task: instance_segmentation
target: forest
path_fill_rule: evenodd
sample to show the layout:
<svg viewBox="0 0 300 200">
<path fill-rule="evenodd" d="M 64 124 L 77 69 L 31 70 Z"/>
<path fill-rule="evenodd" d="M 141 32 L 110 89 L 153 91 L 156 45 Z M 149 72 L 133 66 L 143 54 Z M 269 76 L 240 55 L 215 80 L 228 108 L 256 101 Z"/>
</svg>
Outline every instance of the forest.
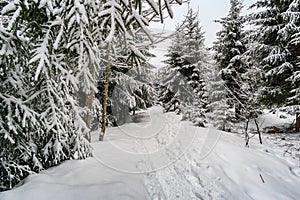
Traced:
<svg viewBox="0 0 300 200">
<path fill-rule="evenodd" d="M 300 123 L 300 0 L 258 0 L 250 7 L 253 13 L 242 15 L 243 0 L 230 0 L 230 9 L 226 17 L 215 20 L 221 27 L 211 48 L 205 47 L 205 35 L 197 11 L 190 7 L 184 20 L 178 23 L 174 32 L 167 37 L 171 40 L 163 61 L 164 67 L 158 69 L 148 62 L 155 55 L 150 51 L 165 38 L 162 33 L 153 33 L 149 27 L 152 22 L 161 22 L 177 14 L 172 10 L 172 5 L 189 3 L 187 1 L 175 0 L 2 0 L 0 3 L 0 176 L 0 192 L 10 190 L 24 181 L 27 176 L 41 172 L 70 160 L 83 160 L 95 156 L 93 143 L 104 144 L 109 130 L 115 127 L 124 127 L 133 122 L 138 122 L 144 110 L 160 107 L 167 117 L 171 113 L 180 118 L 178 122 L 185 121 L 204 130 L 215 129 L 243 138 L 238 142 L 246 149 L 251 147 L 250 140 L 256 140 L 263 145 L 266 133 L 283 133 L 278 137 L 288 140 L 286 134 L 295 135 L 294 151 L 290 153 L 299 164 L 300 158 L 300 139 L 299 135 Z M 283 126 L 273 126 L 265 127 L 260 119 L 266 113 L 274 113 L 282 112 L 280 119 L 294 119 Z M 260 177 L 264 183 L 263 177 L 260 173 Z"/>
</svg>

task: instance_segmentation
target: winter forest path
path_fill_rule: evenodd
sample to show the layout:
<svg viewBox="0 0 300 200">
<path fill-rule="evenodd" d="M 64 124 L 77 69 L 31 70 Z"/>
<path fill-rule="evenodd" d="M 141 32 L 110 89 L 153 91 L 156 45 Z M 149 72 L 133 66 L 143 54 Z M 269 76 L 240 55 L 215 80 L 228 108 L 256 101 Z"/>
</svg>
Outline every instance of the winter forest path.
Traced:
<svg viewBox="0 0 300 200">
<path fill-rule="evenodd" d="M 93 134 L 93 157 L 85 160 L 77 160 L 67 161 L 60 165 L 44 171 L 39 174 L 30 175 L 20 186 L 10 191 L 0 193 L 0 200 L 80 200 L 84 199 L 93 200 L 103 199 L 108 200 L 161 200 L 234 199 L 299 199 L 300 195 L 299 187 L 300 183 L 300 161 L 292 160 L 287 160 L 267 151 L 269 146 L 251 144 L 251 148 L 245 148 L 243 138 L 212 129 L 206 129 L 193 126 L 188 122 L 181 121 L 179 116 L 172 113 L 163 113 L 162 107 L 153 107 L 147 111 L 138 113 L 135 117 L 135 123 L 130 123 L 117 127 L 107 129 L 106 137 L 104 142 L 97 142 L 98 134 Z"/>
<path fill-rule="evenodd" d="M 162 107 L 152 107 L 146 112 L 139 113 L 135 118 L 137 123 L 130 123 L 108 130 L 106 142 L 108 152 L 97 152 L 95 147 L 95 155 L 101 155 L 96 159 L 106 166 L 122 173 L 141 176 L 149 199 L 158 200 L 167 199 L 165 200 L 228 199 L 297 199 L 300 195 L 296 188 L 298 182 L 300 185 L 300 162 L 288 163 L 281 158 L 265 152 L 268 147 L 252 144 L 252 148 L 245 148 L 243 138 L 230 134 L 212 129 L 192 126 L 189 122 L 181 121 L 181 117 L 172 113 L 163 113 Z M 116 161 L 109 155 L 115 155 Z"/>
<path fill-rule="evenodd" d="M 139 113 L 135 118 L 139 123 L 129 123 L 119 127 L 108 129 L 106 141 L 110 152 L 104 153 L 95 151 L 95 158 L 100 162 L 108 167 L 121 172 L 135 174 L 139 174 L 144 176 L 145 185 L 150 199 L 156 200 L 163 199 L 214 199 L 219 195 L 215 192 L 217 189 L 216 180 L 210 180 L 207 176 L 206 180 L 199 177 L 200 169 L 200 159 L 197 163 L 192 157 L 192 152 L 202 157 L 205 149 L 202 154 L 192 147 L 195 141 L 198 147 L 202 146 L 207 135 L 209 129 L 201 129 L 191 126 L 186 122 L 182 122 L 179 117 L 173 113 L 163 113 L 162 107 L 154 107 L 143 113 Z M 208 145 L 215 145 L 212 143 L 217 141 L 218 137 L 214 137 L 215 141 L 206 141 Z M 112 157 L 107 155 L 115 155 L 116 161 Z M 209 168 L 205 164 L 205 168 Z"/>
</svg>

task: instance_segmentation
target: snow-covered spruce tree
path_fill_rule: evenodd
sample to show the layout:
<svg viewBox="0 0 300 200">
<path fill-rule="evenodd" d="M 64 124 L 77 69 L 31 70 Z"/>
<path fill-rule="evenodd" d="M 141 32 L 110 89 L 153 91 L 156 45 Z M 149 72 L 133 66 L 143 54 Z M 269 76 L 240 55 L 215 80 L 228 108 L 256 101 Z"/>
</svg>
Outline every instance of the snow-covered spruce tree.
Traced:
<svg viewBox="0 0 300 200">
<path fill-rule="evenodd" d="M 226 82 L 220 78 L 219 74 L 217 69 L 212 73 L 211 74 L 210 79 L 208 87 L 209 95 L 209 103 L 207 107 L 208 107 L 210 114 L 211 112 L 210 120 L 211 124 L 218 129 L 223 131 L 227 131 L 229 132 L 231 131 L 233 126 L 232 119 L 233 117 L 234 119 L 234 112 L 232 108 L 231 109 L 229 103 L 230 99 L 228 97 L 228 91 L 226 88 Z"/>
<path fill-rule="evenodd" d="M 299 57 L 300 53 L 299 48 L 299 25 L 300 21 L 299 12 L 300 8 L 298 0 L 259 0 L 251 7 L 260 9 L 251 15 L 251 23 L 255 26 L 255 31 L 252 37 L 255 42 L 253 46 L 255 53 L 253 53 L 254 59 L 258 62 L 260 67 L 263 71 L 263 86 L 260 92 L 260 101 L 269 106 L 274 105 L 295 104 L 299 104 Z"/>
<path fill-rule="evenodd" d="M 291 46 L 293 46 L 293 52 L 294 52 L 298 59 L 294 62 L 295 64 L 295 68 L 291 77 L 288 78 L 288 81 L 290 81 L 292 85 L 292 89 L 289 96 L 288 103 L 289 104 L 295 105 L 299 105 L 300 103 L 300 8 L 300 2 L 299 0 L 295 0 L 289 5 L 289 9 L 283 15 L 283 16 L 289 18 L 289 23 L 285 26 L 288 27 L 293 27 L 294 31 L 293 32 L 291 43 Z"/>
<path fill-rule="evenodd" d="M 165 55 L 169 58 L 165 62 L 167 66 L 159 70 L 162 80 L 160 80 L 160 89 L 159 101 L 161 101 L 165 110 L 168 111 L 178 111 L 180 102 L 185 100 L 186 97 L 191 97 L 190 91 L 186 91 L 186 87 L 181 87 L 187 84 L 186 76 L 185 78 L 181 73 L 180 70 L 185 63 L 185 62 L 181 57 L 182 54 L 181 49 L 181 43 L 183 39 L 181 32 L 180 33 L 178 27 L 175 34 L 175 38 L 172 41 L 172 43 L 168 50 L 168 54 Z"/>
<path fill-rule="evenodd" d="M 86 4 L 76 1 L 71 2 L 66 0 L 58 3 L 49 1 L 30 6 L 29 8 L 34 7 L 48 17 L 48 20 L 41 24 L 41 32 L 36 39 L 29 41 L 34 44 L 31 51 L 30 66 L 35 73 L 34 78 L 37 92 L 41 91 L 34 104 L 38 113 L 40 114 L 40 119 L 43 125 L 40 130 L 41 140 L 40 149 L 41 159 L 44 167 L 49 167 L 57 164 L 66 159 L 75 158 L 85 158 L 91 154 L 91 148 L 83 136 L 90 140 L 89 133 L 89 125 L 83 120 L 83 110 L 79 107 L 78 102 L 77 93 L 81 87 L 87 93 L 91 90 L 95 90 L 95 71 L 99 70 L 98 58 L 95 44 L 92 37 L 93 28 L 90 22 L 94 14 L 93 10 L 96 5 Z M 42 105 L 37 101 L 43 101 Z"/>
<path fill-rule="evenodd" d="M 204 80 L 203 76 L 207 78 L 208 74 L 208 73 L 203 74 L 204 71 L 202 71 L 202 75 L 199 70 L 200 69 L 195 68 L 192 75 L 192 80 L 188 82 L 192 89 L 193 87 L 193 101 L 192 105 L 189 105 L 184 108 L 183 113 L 182 119 L 185 120 L 185 119 L 193 122 L 194 125 L 204 127 L 206 122 L 207 122 L 206 117 L 207 108 L 208 102 L 207 80 Z"/>
<path fill-rule="evenodd" d="M 39 128 L 39 124 L 37 120 L 37 114 L 30 106 L 30 99 L 34 93 L 27 78 L 28 70 L 24 71 L 28 60 L 29 53 L 26 47 L 24 47 L 21 41 L 1 27 L 0 30 L 0 48 L 1 46 L 0 61 L 0 149 L 0 191 L 6 190 L 11 188 L 15 185 L 31 172 L 31 169 L 34 165 L 36 158 L 33 153 L 35 145 L 30 139 L 33 135 L 32 132 L 37 130 Z M 18 49 L 14 48 L 19 45 Z"/>
<path fill-rule="evenodd" d="M 208 82 L 210 75 L 212 71 L 212 60 L 210 55 L 204 45 L 204 33 L 200 25 L 199 26 L 199 21 L 195 18 L 192 20 L 196 20 L 196 25 L 194 29 L 192 23 L 189 23 L 189 31 L 186 33 L 188 40 L 186 40 L 187 45 L 183 45 L 189 47 L 185 50 L 191 54 L 187 56 L 189 61 L 190 59 L 196 63 L 192 65 L 196 67 L 194 68 L 189 84 L 193 89 L 193 101 L 192 105 L 184 109 L 183 118 L 186 118 L 194 123 L 194 125 L 201 126 L 203 127 L 207 121 L 206 116 L 208 100 Z M 194 37 L 194 41 L 189 39 Z M 189 17 L 192 18 L 192 15 Z M 194 30 L 194 32 L 190 30 Z"/>
<path fill-rule="evenodd" d="M 192 89 L 193 96 L 193 100 L 192 105 L 188 105 L 183 111 L 183 119 L 187 119 L 191 121 L 198 126 L 204 126 L 206 122 L 206 116 L 208 100 L 207 87 L 208 78 L 212 70 L 211 58 L 207 50 L 204 45 L 204 32 L 203 32 L 198 19 L 198 13 L 193 13 L 192 10 L 188 13 L 187 20 L 187 26 L 183 29 L 185 37 L 185 39 L 182 44 L 184 49 L 182 50 L 187 53 L 184 55 L 184 59 L 188 60 L 193 67 L 193 72 L 190 80 L 188 83 Z"/>
<path fill-rule="evenodd" d="M 228 102 L 231 108 L 235 108 L 235 114 L 237 119 L 241 117 L 242 109 L 240 104 L 238 101 L 243 102 L 243 98 L 239 95 L 240 85 L 233 79 L 237 76 L 242 77 L 242 74 L 246 72 L 246 67 L 243 62 L 242 55 L 246 51 L 245 42 L 245 35 L 243 31 L 244 19 L 241 15 L 242 4 L 240 0 L 230 0 L 231 6 L 228 16 L 215 21 L 222 25 L 222 30 L 217 33 L 217 40 L 214 44 L 213 49 L 216 52 L 214 57 L 217 65 L 220 71 L 220 76 L 225 82 L 225 87 L 229 90 L 228 97 L 232 101 Z"/>
<path fill-rule="evenodd" d="M 210 67 L 209 60 L 209 55 L 204 45 L 204 34 L 201 28 L 198 18 L 198 13 L 195 13 L 190 9 L 185 20 L 178 28 L 176 32 L 175 37 L 167 55 L 168 59 L 165 61 L 167 65 L 163 71 L 165 74 L 161 82 L 162 82 L 160 99 L 165 107 L 166 111 L 175 110 L 177 109 L 183 113 L 183 119 L 187 119 L 192 121 L 199 126 L 204 126 L 206 105 L 206 90 L 205 88 L 206 82 L 205 78 Z"/>
<path fill-rule="evenodd" d="M 1 153 L 1 185 L 1 190 L 10 189 L 30 172 L 41 170 L 60 163 L 66 159 L 79 158 L 84 158 L 91 155 L 91 147 L 83 136 L 88 130 L 82 118 L 81 110 L 78 106 L 76 95 L 80 86 L 79 80 L 92 81 L 83 76 L 83 71 L 89 72 L 91 66 L 86 66 L 87 63 L 93 65 L 95 61 L 89 38 L 84 38 L 91 35 L 88 30 L 87 6 L 79 3 L 75 5 L 63 0 L 58 4 L 53 1 L 36 2 L 32 1 L 16 1 L 11 3 L 2 10 L 10 19 L 7 29 L 1 28 L 4 37 L 1 37 L 1 80 L 1 127 L 1 149 L 8 149 Z"/>
</svg>

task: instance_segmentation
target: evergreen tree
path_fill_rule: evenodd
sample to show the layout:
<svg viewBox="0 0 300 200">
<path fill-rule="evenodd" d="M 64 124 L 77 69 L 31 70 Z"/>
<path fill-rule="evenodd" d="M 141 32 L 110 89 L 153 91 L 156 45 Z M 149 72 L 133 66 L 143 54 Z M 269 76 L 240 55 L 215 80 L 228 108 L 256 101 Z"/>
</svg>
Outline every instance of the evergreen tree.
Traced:
<svg viewBox="0 0 300 200">
<path fill-rule="evenodd" d="M 33 163 L 34 158 L 31 153 L 34 148 L 34 144 L 27 139 L 31 137 L 31 130 L 37 130 L 37 113 L 30 108 L 30 104 L 26 104 L 26 100 L 32 92 L 30 86 L 26 80 L 26 73 L 22 72 L 23 64 L 27 64 L 27 59 L 28 53 L 25 48 L 21 46 L 21 42 L 7 32 L 2 28 L 0 28 L 0 45 L 2 50 L 0 56 L 0 127 L 0 143 L 1 147 L 0 156 L 0 191 L 12 188 L 16 184 L 25 176 L 29 174 L 32 171 L 27 163 Z M 19 51 L 16 51 L 15 46 L 20 46 Z"/>
<path fill-rule="evenodd" d="M 219 78 L 219 76 L 216 70 L 212 75 L 214 74 L 215 75 L 211 77 L 211 79 L 209 83 L 209 88 L 208 90 L 210 94 L 209 97 L 209 101 L 208 108 L 211 113 L 210 120 L 213 126 L 220 130 L 230 132 L 233 126 L 232 119 L 233 117 L 234 119 L 234 112 L 232 108 L 230 108 L 229 102 L 227 89 L 225 87 L 226 82 L 217 78 Z"/>
<path fill-rule="evenodd" d="M 10 14 L 8 27 L 2 30 L 1 45 L 3 47 L 1 63 L 1 105 L 1 149 L 11 150 L 2 152 L 1 159 L 1 178 L 3 179 L 1 188 L 7 189 L 13 186 L 31 171 L 38 171 L 58 164 L 67 159 L 77 158 L 82 159 L 91 155 L 91 147 L 83 136 L 88 130 L 82 119 L 75 95 L 78 88 L 77 79 L 79 75 L 76 61 L 84 52 L 77 50 L 75 40 L 70 40 L 67 45 L 60 46 L 63 42 L 62 32 L 65 25 L 62 17 L 66 10 L 57 8 L 66 8 L 63 1 L 60 6 L 51 1 L 36 2 L 32 1 L 26 2 L 12 2 L 1 11 Z M 72 23 L 72 32 L 79 27 Z M 7 88 L 16 88 L 16 90 L 7 90 Z M 14 76 L 14 82 L 10 81 Z M 69 45 L 73 42 L 73 46 Z"/>
<path fill-rule="evenodd" d="M 165 55 L 170 58 L 164 61 L 168 65 L 164 68 L 160 69 L 159 74 L 163 74 L 161 82 L 159 99 L 163 104 L 166 111 L 179 111 L 179 105 L 181 102 L 190 101 L 191 94 L 190 93 L 185 86 L 187 85 L 187 78 L 182 74 L 183 70 L 182 69 L 185 64 L 189 63 L 181 57 L 182 53 L 181 48 L 182 48 L 181 43 L 183 40 L 183 36 L 178 27 L 175 33 L 175 37 L 171 45 L 168 50 L 168 54 Z M 184 98 L 190 99 L 188 100 Z"/>
<path fill-rule="evenodd" d="M 208 80 L 204 80 L 203 76 L 204 77 L 208 78 L 209 74 L 207 73 L 203 74 L 204 72 L 203 70 L 201 75 L 200 71 L 198 69 L 194 69 L 194 71 L 192 75 L 192 80 L 188 82 L 191 86 L 193 94 L 193 101 L 191 105 L 186 106 L 183 111 L 183 119 L 186 119 L 192 121 L 194 125 L 204 127 L 206 122 L 207 122 L 206 117 L 207 108 L 208 102 L 208 97 L 207 84 Z"/>
<path fill-rule="evenodd" d="M 263 86 L 260 92 L 260 100 L 267 105 L 283 105 L 288 103 L 299 104 L 299 80 L 298 76 L 299 72 L 299 26 L 300 22 L 299 11 L 300 8 L 299 1 L 289 0 L 258 0 L 251 8 L 258 8 L 259 11 L 251 15 L 251 22 L 256 28 L 252 38 L 256 41 L 253 45 L 254 53 L 253 53 L 255 61 L 256 60 L 263 71 Z"/>
<path fill-rule="evenodd" d="M 222 25 L 222 30 L 217 33 L 217 40 L 214 44 L 213 49 L 216 53 L 215 55 L 215 59 L 219 69 L 221 78 L 225 81 L 225 88 L 227 88 L 230 102 L 228 102 L 231 107 L 235 107 L 236 118 L 240 118 L 241 116 L 242 109 L 239 102 L 242 102 L 243 100 L 241 96 L 239 96 L 240 85 L 234 80 L 236 76 L 242 77 L 242 74 L 246 72 L 246 67 L 243 61 L 242 56 L 246 50 L 245 43 L 245 35 L 243 31 L 244 19 L 241 15 L 242 4 L 240 0 L 230 0 L 231 6 L 228 16 L 216 21 Z"/>
<path fill-rule="evenodd" d="M 288 10 L 282 15 L 287 18 L 288 18 L 289 22 L 286 26 L 288 33 L 289 31 L 293 33 L 291 37 L 292 38 L 290 46 L 291 50 L 296 57 L 294 63 L 293 61 L 294 67 L 293 73 L 287 80 L 292 83 L 291 84 L 292 86 L 288 100 L 288 104 L 290 104 L 295 105 L 300 104 L 300 55 L 300 2 L 299 0 L 295 0 L 290 3 Z"/>
<path fill-rule="evenodd" d="M 204 45 L 204 34 L 201 28 L 198 18 L 198 13 L 195 13 L 190 9 L 184 22 L 177 29 L 172 45 L 169 49 L 169 52 L 166 56 L 170 58 L 165 61 L 168 64 L 164 70 L 165 74 L 164 78 L 162 80 L 162 86 L 160 99 L 163 103 L 166 110 L 168 111 L 175 110 L 182 111 L 183 115 L 183 119 L 187 119 L 192 121 L 199 126 L 204 126 L 207 100 L 206 89 L 206 77 L 210 67 L 209 56 L 208 52 Z"/>
</svg>

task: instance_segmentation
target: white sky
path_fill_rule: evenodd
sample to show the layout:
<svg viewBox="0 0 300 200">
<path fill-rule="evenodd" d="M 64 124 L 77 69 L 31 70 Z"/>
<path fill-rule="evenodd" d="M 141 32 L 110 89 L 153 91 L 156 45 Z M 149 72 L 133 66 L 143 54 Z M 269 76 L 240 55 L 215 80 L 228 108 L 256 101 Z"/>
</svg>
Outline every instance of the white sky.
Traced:
<svg viewBox="0 0 300 200">
<path fill-rule="evenodd" d="M 214 22 L 214 20 L 219 19 L 227 15 L 229 11 L 230 5 L 230 0 L 191 0 L 190 7 L 192 7 L 195 12 L 199 9 L 199 19 L 205 32 L 206 40 L 206 45 L 211 46 L 213 41 L 215 40 L 215 36 L 216 32 L 220 30 L 221 26 L 217 23 Z M 189 5 L 185 4 L 180 6 L 173 6 L 174 15 L 174 19 L 167 19 L 164 24 L 165 25 L 165 29 L 170 30 L 174 30 L 176 24 L 182 22 L 187 12 L 188 6 Z M 257 0 L 244 0 L 244 8 L 243 13 L 246 13 L 249 6 Z M 152 28 L 163 28 L 164 26 L 159 23 L 153 23 L 149 25 Z"/>
</svg>

